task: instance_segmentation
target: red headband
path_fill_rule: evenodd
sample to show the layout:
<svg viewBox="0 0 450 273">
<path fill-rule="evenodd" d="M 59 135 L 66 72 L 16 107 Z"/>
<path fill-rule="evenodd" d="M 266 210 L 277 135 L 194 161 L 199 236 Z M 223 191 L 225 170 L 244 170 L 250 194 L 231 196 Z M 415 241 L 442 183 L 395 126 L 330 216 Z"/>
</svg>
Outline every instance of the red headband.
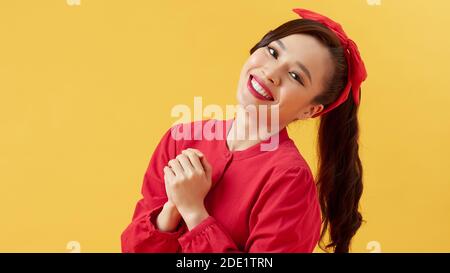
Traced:
<svg viewBox="0 0 450 273">
<path fill-rule="evenodd" d="M 348 79 L 346 87 L 337 100 L 331 104 L 323 111 L 313 116 L 314 117 L 319 116 L 330 111 L 346 101 L 352 88 L 353 98 L 356 105 L 359 105 L 360 99 L 360 85 L 367 78 L 367 73 L 356 44 L 352 40 L 348 38 L 340 24 L 327 17 L 306 9 L 295 8 L 293 11 L 303 18 L 316 21 L 323 24 L 335 33 L 339 39 L 341 44 L 344 49 L 348 67 Z"/>
</svg>

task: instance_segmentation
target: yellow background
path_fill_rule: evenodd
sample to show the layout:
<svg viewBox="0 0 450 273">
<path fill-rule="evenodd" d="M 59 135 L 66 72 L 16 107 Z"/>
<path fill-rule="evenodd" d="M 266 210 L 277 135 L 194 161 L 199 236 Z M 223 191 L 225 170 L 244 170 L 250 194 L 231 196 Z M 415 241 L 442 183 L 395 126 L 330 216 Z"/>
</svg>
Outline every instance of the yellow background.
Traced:
<svg viewBox="0 0 450 273">
<path fill-rule="evenodd" d="M 341 23 L 348 34 L 358 45 L 370 75 L 363 85 L 360 113 L 361 131 L 360 147 L 364 170 L 365 190 L 362 201 L 362 211 L 366 222 L 355 237 L 352 250 L 356 252 L 369 252 L 368 243 L 377 240 L 382 252 L 450 252 L 450 246 L 450 163 L 450 75 L 449 1 L 381 0 L 381 6 L 369 6 L 367 0 L 323 1 L 136 1 L 81 0 L 81 6 L 70 6 L 63 0 L 0 1 L 0 252 L 69 252 L 65 245 L 70 241 L 79 241 L 82 252 L 120 252 L 120 234 L 130 221 L 149 159 L 162 134 L 176 119 L 169 114 L 175 104 L 193 105 L 193 96 L 203 96 L 203 104 L 234 104 L 239 73 L 251 47 L 269 30 L 288 20 L 298 18 L 290 8 L 303 7 L 325 14 Z M 290 133 L 315 173 L 316 122 L 310 121 L 290 127 Z"/>
</svg>

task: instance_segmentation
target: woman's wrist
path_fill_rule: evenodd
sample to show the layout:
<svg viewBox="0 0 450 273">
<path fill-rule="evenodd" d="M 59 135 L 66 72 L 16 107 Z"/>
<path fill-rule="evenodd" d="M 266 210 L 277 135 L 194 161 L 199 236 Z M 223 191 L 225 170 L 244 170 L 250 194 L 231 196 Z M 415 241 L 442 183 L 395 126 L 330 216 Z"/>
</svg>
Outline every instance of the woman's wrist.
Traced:
<svg viewBox="0 0 450 273">
<path fill-rule="evenodd" d="M 164 204 L 163 209 L 165 209 L 170 212 L 171 215 L 174 215 L 179 214 L 179 213 L 175 205 L 170 201 L 168 201 Z"/>
<path fill-rule="evenodd" d="M 176 207 L 169 201 L 164 204 L 162 209 L 157 218 L 157 228 L 162 231 L 169 232 L 176 230 L 177 226 L 178 226 L 181 219 L 181 216 Z"/>
<path fill-rule="evenodd" d="M 185 223 L 189 230 L 190 231 L 207 218 L 209 217 L 209 213 L 207 212 L 205 208 L 204 208 L 188 213 L 184 214 L 183 217 Z"/>
</svg>

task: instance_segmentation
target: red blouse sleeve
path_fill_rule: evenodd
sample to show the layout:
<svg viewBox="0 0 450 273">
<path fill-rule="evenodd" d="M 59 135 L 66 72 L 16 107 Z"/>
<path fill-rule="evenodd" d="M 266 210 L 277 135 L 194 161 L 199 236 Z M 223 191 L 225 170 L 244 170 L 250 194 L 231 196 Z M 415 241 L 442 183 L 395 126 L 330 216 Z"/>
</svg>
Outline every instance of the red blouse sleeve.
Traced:
<svg viewBox="0 0 450 273">
<path fill-rule="evenodd" d="M 250 233 L 244 249 L 239 249 L 225 229 L 214 217 L 210 216 L 191 230 L 180 236 L 178 240 L 183 252 L 259 252 L 277 252 L 281 253 L 312 252 L 317 244 L 319 239 L 321 222 L 320 212 L 314 180 L 308 168 L 292 168 L 274 174 L 264 187 L 251 211 L 249 222 Z"/>
<path fill-rule="evenodd" d="M 176 231 L 171 232 L 164 232 L 157 229 L 156 224 L 156 218 L 162 209 L 164 203 L 168 200 L 165 189 L 163 169 L 169 160 L 177 155 L 177 149 L 175 140 L 171 136 L 171 129 L 169 129 L 161 139 L 152 156 L 144 177 L 141 191 L 143 198 L 137 202 L 132 221 L 124 231 L 121 236 L 122 252 L 180 252 L 180 246 L 177 240 L 183 232 L 187 230 L 186 226 L 182 220 Z"/>
</svg>

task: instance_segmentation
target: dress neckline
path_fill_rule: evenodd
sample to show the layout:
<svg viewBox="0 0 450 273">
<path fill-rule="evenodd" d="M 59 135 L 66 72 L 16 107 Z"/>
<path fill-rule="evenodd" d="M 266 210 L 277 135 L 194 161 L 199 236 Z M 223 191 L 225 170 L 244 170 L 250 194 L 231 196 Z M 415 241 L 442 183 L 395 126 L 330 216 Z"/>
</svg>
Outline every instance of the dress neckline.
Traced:
<svg viewBox="0 0 450 273">
<path fill-rule="evenodd" d="M 277 141 L 274 138 L 278 137 L 278 145 L 275 146 L 275 150 L 285 141 L 290 140 L 286 127 L 282 128 L 279 132 L 266 139 L 243 150 L 235 151 L 230 151 L 227 142 L 227 137 L 231 129 L 232 125 L 236 118 L 231 118 L 231 119 L 219 121 L 217 122 L 222 122 L 223 128 L 227 128 L 223 132 L 223 137 L 221 146 L 224 151 L 224 155 L 227 157 L 231 157 L 235 160 L 243 159 L 255 156 L 256 155 L 268 152 L 274 151 L 274 150 L 263 149 L 263 147 L 267 147 L 273 141 L 271 140 Z M 263 144 L 267 144 L 262 147 L 260 146 Z"/>
</svg>

